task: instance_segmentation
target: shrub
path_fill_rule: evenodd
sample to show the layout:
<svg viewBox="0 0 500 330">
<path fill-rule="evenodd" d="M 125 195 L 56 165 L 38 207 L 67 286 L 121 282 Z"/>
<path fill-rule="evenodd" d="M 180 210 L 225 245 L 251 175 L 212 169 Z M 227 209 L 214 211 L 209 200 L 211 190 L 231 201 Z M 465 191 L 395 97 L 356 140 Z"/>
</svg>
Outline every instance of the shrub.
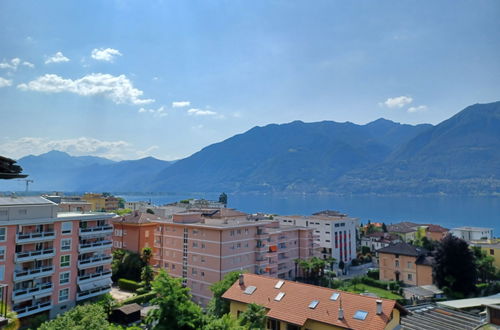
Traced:
<svg viewBox="0 0 500 330">
<path fill-rule="evenodd" d="M 357 266 L 361 263 L 360 262 L 357 258 L 353 259 L 352 258 L 351 265 L 353 266 Z"/>
<path fill-rule="evenodd" d="M 398 282 L 394 281 L 381 281 L 368 276 L 364 276 L 360 278 L 361 283 L 372 286 L 387 290 L 387 286 L 389 285 L 389 290 L 394 291 L 398 291 L 401 287 Z"/>
<path fill-rule="evenodd" d="M 371 250 L 368 246 L 362 246 L 361 249 L 361 253 L 364 255 L 368 254 L 372 251 Z"/>
<path fill-rule="evenodd" d="M 149 292 L 144 294 L 135 296 L 127 299 L 121 302 L 120 305 L 132 304 L 135 303 L 140 304 L 148 302 L 156 296 L 156 293 L 154 292 Z"/>
<path fill-rule="evenodd" d="M 118 285 L 121 290 L 130 291 L 130 292 L 134 292 L 142 286 L 138 283 L 134 281 L 121 278 L 121 279 L 118 280 Z"/>
<path fill-rule="evenodd" d="M 379 280 L 380 276 L 380 272 L 379 269 L 372 269 L 367 272 L 367 276 L 375 280 Z"/>
</svg>

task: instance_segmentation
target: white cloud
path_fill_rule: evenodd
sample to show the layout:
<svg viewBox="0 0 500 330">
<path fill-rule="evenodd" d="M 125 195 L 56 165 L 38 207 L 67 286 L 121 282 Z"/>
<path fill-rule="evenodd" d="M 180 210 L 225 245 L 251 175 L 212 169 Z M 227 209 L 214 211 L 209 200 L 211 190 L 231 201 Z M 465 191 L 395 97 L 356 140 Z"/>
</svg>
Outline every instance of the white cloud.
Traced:
<svg viewBox="0 0 500 330">
<path fill-rule="evenodd" d="M 420 106 L 412 107 L 408 108 L 407 112 L 412 113 L 420 112 L 425 111 L 429 108 L 425 105 L 418 105 Z"/>
<path fill-rule="evenodd" d="M 190 106 L 191 103 L 188 101 L 176 101 L 172 102 L 172 107 L 174 108 L 185 107 Z"/>
<path fill-rule="evenodd" d="M 17 68 L 21 62 L 22 61 L 18 58 L 14 58 L 9 61 L 6 61 L 5 59 L 1 62 L 0 63 L 0 69 L 4 69 L 17 70 Z"/>
<path fill-rule="evenodd" d="M 167 113 L 164 106 L 162 106 L 157 109 L 149 109 L 141 108 L 137 111 L 140 113 L 150 113 L 154 115 L 156 117 L 163 117 L 167 116 Z"/>
<path fill-rule="evenodd" d="M 31 67 L 29 68 L 33 68 L 36 66 L 32 63 L 27 61 L 25 61 L 21 64 L 24 66 Z"/>
<path fill-rule="evenodd" d="M 70 59 L 63 55 L 63 53 L 59 51 L 59 52 L 48 58 L 47 59 L 45 62 L 45 64 L 57 63 L 68 62 L 70 61 Z"/>
<path fill-rule="evenodd" d="M 76 80 L 66 79 L 54 74 L 47 74 L 27 83 L 19 84 L 17 87 L 22 90 L 27 90 L 50 93 L 55 93 L 68 92 L 84 96 L 94 96 L 99 95 L 107 98 L 118 104 L 129 104 L 140 105 L 152 103 L 154 99 L 142 99 L 143 91 L 133 87 L 132 83 L 125 75 L 115 76 L 109 74 L 93 73 Z"/>
<path fill-rule="evenodd" d="M 122 53 L 118 50 L 110 48 L 106 48 L 106 49 L 102 48 L 98 49 L 97 48 L 92 50 L 91 57 L 96 60 L 109 62 L 113 62 L 114 58 L 117 56 L 122 56 Z"/>
<path fill-rule="evenodd" d="M 389 98 L 384 102 L 379 105 L 384 105 L 389 108 L 401 108 L 408 104 L 410 104 L 413 100 L 411 97 L 407 96 L 398 96 L 400 97 Z"/>
<path fill-rule="evenodd" d="M 195 109 L 197 108 L 194 108 L 190 109 L 186 112 L 190 115 L 201 116 L 212 116 L 217 115 L 217 113 L 213 111 L 207 110 Z"/>
<path fill-rule="evenodd" d="M 5 87 L 11 86 L 12 84 L 12 80 L 9 80 L 2 77 L 0 77 L 0 88 Z"/>
</svg>

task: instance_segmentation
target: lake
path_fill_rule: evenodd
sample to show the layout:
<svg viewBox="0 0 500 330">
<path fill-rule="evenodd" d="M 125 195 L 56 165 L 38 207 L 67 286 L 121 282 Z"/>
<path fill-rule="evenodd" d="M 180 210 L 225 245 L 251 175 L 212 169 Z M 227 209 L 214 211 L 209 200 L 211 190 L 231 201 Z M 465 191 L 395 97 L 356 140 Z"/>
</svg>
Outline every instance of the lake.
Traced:
<svg viewBox="0 0 500 330">
<path fill-rule="evenodd" d="M 448 196 L 412 197 L 349 196 L 309 195 L 278 195 L 264 194 L 260 195 L 250 194 L 228 194 L 228 206 L 249 213 L 261 212 L 285 215 L 308 215 L 325 209 L 336 210 L 358 218 L 364 223 L 370 220 L 388 224 L 403 221 L 438 224 L 447 228 L 466 226 L 492 227 L 496 236 L 500 233 L 500 197 L 492 197 Z M 157 205 L 173 202 L 188 198 L 201 198 L 217 200 L 219 194 L 200 194 L 196 195 L 174 194 L 167 195 L 130 195 L 120 196 L 129 201 L 148 200 Z"/>
</svg>

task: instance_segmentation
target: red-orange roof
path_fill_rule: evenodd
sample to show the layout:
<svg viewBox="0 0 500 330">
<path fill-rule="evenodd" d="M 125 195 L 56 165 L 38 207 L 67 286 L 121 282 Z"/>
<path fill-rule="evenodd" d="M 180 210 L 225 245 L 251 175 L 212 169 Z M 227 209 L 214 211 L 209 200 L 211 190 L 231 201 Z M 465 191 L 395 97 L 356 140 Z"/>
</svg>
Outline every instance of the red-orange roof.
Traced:
<svg viewBox="0 0 500 330">
<path fill-rule="evenodd" d="M 286 280 L 279 289 L 275 287 L 279 279 L 253 274 L 244 274 L 244 285 L 240 286 L 238 280 L 224 293 L 223 298 L 244 303 L 254 303 L 264 306 L 268 311 L 267 316 L 276 319 L 297 325 L 303 326 L 308 319 L 345 328 L 365 330 L 384 329 L 390 320 L 393 309 L 398 308 L 406 314 L 406 310 L 393 300 L 375 298 L 347 292 L 320 287 Z M 363 311 L 368 313 L 364 320 L 355 319 L 354 316 L 357 311 Z M 376 315 L 377 300 L 382 300 L 382 314 Z M 338 314 L 340 303 L 344 312 L 344 319 L 338 320 Z M 255 291 L 251 294 L 243 293 L 249 286 L 255 286 Z M 281 291 L 285 294 L 279 302 L 274 299 Z M 308 306 L 315 300 L 319 302 L 314 309 Z M 330 299 L 334 293 L 340 294 L 337 300 Z"/>
</svg>

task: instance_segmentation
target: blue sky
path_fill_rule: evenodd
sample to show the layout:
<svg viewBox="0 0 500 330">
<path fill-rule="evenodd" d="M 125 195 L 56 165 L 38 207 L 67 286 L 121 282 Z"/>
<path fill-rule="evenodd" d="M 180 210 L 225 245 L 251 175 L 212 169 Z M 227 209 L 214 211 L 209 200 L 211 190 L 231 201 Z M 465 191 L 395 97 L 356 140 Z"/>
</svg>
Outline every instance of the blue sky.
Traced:
<svg viewBox="0 0 500 330">
<path fill-rule="evenodd" d="M 500 1 L 236 1 L 4 1 L 0 3 L 0 154 L 16 158 L 29 154 L 39 154 L 55 148 L 76 155 L 96 155 L 118 159 L 134 159 L 150 155 L 167 160 L 185 157 L 208 145 L 245 131 L 254 126 L 302 120 L 307 122 L 324 120 L 347 121 L 363 124 L 381 117 L 404 123 L 438 123 L 471 104 L 500 100 Z"/>
</svg>

